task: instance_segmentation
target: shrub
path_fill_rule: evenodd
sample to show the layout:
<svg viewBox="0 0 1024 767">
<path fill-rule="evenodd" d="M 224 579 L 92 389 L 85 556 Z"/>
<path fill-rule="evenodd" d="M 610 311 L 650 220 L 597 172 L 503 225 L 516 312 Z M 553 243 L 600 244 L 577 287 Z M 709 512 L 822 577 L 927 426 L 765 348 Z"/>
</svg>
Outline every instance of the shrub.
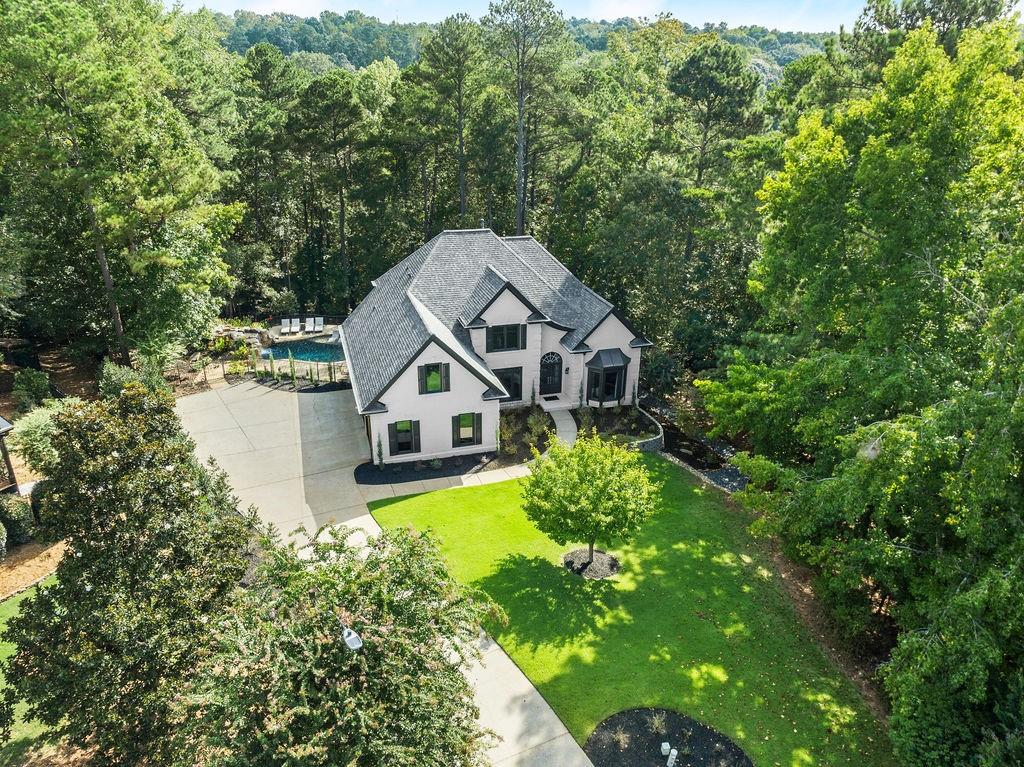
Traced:
<svg viewBox="0 0 1024 767">
<path fill-rule="evenodd" d="M 510 422 L 501 422 L 499 418 L 500 437 L 499 444 L 501 445 L 501 449 L 507 456 L 512 457 L 516 456 L 518 452 L 519 433 Z"/>
<path fill-rule="evenodd" d="M 7 544 L 14 546 L 29 543 L 34 539 L 36 526 L 29 501 L 17 495 L 8 494 L 0 496 L 0 522 L 5 530 Z"/>
<path fill-rule="evenodd" d="M 594 427 L 594 421 L 592 409 L 588 406 L 584 406 L 579 409 L 579 433 L 585 434 L 589 434 Z"/>
<path fill-rule="evenodd" d="M 35 408 L 18 420 L 17 427 L 10 435 L 10 444 L 33 470 L 45 476 L 50 475 L 52 463 L 56 458 L 56 452 L 52 445 L 55 430 L 54 416 L 72 404 L 80 404 L 81 400 L 74 398 L 67 398 L 62 400 L 52 399 Z"/>
<path fill-rule="evenodd" d="M 548 428 L 548 421 L 546 413 L 540 408 L 533 408 L 528 416 L 526 429 L 527 437 L 527 442 L 532 446 L 539 445 Z"/>
<path fill-rule="evenodd" d="M 227 335 L 222 335 L 214 338 L 208 345 L 208 351 L 215 356 L 219 356 L 231 353 L 246 346 L 244 339 L 237 338 Z"/>
<path fill-rule="evenodd" d="M 109 359 L 105 359 L 102 368 L 99 383 L 99 393 L 106 398 L 117 398 L 129 383 L 139 383 L 152 392 L 170 390 L 162 374 L 163 366 L 159 357 L 140 357 L 138 370 L 132 367 L 119 365 Z"/>
<path fill-rule="evenodd" d="M 294 292 L 290 290 L 279 291 L 271 300 L 269 306 L 271 314 L 278 315 L 295 314 L 299 308 L 298 300 Z"/>
<path fill-rule="evenodd" d="M 41 520 L 44 525 L 46 520 L 44 513 L 45 504 L 49 493 L 53 488 L 52 480 L 44 479 L 35 483 L 30 494 L 30 507 L 34 519 Z"/>
<path fill-rule="evenodd" d="M 224 615 L 213 622 L 211 647 L 180 688 L 174 719 L 175 764 L 194 767 L 198 751 L 206 767 L 265 764 L 350 765 L 483 765 L 487 739 L 478 724 L 472 686 L 463 670 L 478 654 L 475 641 L 484 617 L 499 618 L 483 594 L 460 586 L 448 572 L 443 555 L 430 537 L 408 531 L 383 532 L 364 546 L 346 544 L 342 532 L 326 532 L 309 548 L 266 546 L 249 588 L 235 590 Z M 345 628 L 356 633 L 362 643 L 354 649 L 341 639 Z M 315 749 L 315 756 L 296 756 L 300 749 Z"/>
<path fill-rule="evenodd" d="M 98 387 L 100 395 L 106 398 L 113 398 L 118 396 L 128 383 L 141 383 L 141 376 L 133 368 L 115 363 L 108 358 L 103 361 Z"/>
<path fill-rule="evenodd" d="M 19 412 L 26 412 L 50 398 L 49 376 L 46 372 L 29 368 L 22 368 L 15 373 L 12 394 L 14 401 Z"/>
<path fill-rule="evenodd" d="M 7 533 L 5 528 L 0 523 L 0 558 L 5 557 L 7 552 Z"/>
</svg>

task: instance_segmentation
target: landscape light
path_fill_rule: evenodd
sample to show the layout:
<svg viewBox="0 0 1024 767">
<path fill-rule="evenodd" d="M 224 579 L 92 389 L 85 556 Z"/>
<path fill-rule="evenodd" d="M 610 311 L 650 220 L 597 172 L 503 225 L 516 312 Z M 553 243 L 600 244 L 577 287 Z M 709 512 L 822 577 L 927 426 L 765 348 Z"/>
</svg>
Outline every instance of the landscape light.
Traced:
<svg viewBox="0 0 1024 767">
<path fill-rule="evenodd" d="M 361 649 L 363 645 L 362 639 L 357 632 L 350 628 L 343 626 L 343 639 L 350 650 L 357 651 Z"/>
</svg>

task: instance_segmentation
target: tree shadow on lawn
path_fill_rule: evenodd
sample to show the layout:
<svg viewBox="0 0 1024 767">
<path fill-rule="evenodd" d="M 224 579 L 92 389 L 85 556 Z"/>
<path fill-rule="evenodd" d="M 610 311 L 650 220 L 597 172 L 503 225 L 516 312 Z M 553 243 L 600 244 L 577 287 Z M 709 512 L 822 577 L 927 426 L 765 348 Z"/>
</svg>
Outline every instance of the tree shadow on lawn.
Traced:
<svg viewBox="0 0 1024 767">
<path fill-rule="evenodd" d="M 509 622 L 501 628 L 494 627 L 500 637 L 512 637 L 518 645 L 529 647 L 544 645 L 562 646 L 579 642 L 583 635 L 592 634 L 599 624 L 618 618 L 629 620 L 617 598 L 613 579 L 590 580 L 574 574 L 542 557 L 513 554 L 503 558 L 491 574 L 474 583 L 505 609 Z"/>
<path fill-rule="evenodd" d="M 491 574 L 474 582 L 507 610 L 509 624 L 497 633 L 520 665 L 581 743 L 606 716 L 630 707 L 661 706 L 687 713 L 730 736 L 752 755 L 756 764 L 829 764 L 835 767 L 869 767 L 892 764 L 883 729 L 857 700 L 857 692 L 829 662 L 798 619 L 769 562 L 748 535 L 745 516 L 722 505 L 722 501 L 656 464 L 654 473 L 665 481 L 663 509 L 641 530 L 632 544 L 607 547 L 622 561 L 623 571 L 614 579 L 587 582 L 541 556 L 510 555 L 501 560 Z"/>
</svg>

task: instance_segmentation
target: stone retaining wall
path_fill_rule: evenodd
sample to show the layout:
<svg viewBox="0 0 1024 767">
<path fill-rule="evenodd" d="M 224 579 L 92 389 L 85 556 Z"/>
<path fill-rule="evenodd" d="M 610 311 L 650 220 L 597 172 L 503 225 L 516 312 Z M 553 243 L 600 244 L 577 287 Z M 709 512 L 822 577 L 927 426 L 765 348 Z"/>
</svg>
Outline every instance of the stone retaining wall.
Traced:
<svg viewBox="0 0 1024 767">
<path fill-rule="evenodd" d="M 653 425 L 656 431 L 656 436 L 634 442 L 633 444 L 640 452 L 658 452 L 662 450 L 664 446 L 664 431 L 662 426 L 654 417 L 638 406 L 637 410 Z"/>
</svg>

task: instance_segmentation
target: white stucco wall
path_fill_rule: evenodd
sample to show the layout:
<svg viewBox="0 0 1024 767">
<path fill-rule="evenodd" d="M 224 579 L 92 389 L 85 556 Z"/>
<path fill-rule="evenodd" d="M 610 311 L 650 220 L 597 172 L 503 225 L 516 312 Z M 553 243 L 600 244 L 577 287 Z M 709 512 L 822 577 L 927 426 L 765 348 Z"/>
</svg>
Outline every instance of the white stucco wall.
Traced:
<svg viewBox="0 0 1024 767">
<path fill-rule="evenodd" d="M 561 394 L 570 400 L 574 406 L 578 404 L 581 382 L 586 387 L 587 375 L 585 364 L 600 349 L 618 348 L 630 358 L 623 403 L 631 403 L 640 367 L 641 350 L 630 348 L 628 343 L 635 337 L 616 316 L 610 314 L 591 334 L 586 342 L 594 352 L 572 354 L 559 342 L 566 332 L 543 323 L 529 324 L 527 331 L 527 346 L 525 350 L 491 353 L 486 353 L 486 328 L 472 329 L 471 336 L 473 347 L 491 370 L 515 367 L 523 367 L 523 396 L 520 402 L 502 403 L 501 407 L 514 407 L 529 403 L 531 386 L 535 387 L 539 398 L 540 359 L 547 352 L 554 351 L 562 357 L 562 385 Z M 504 291 L 481 316 L 489 325 L 524 324 L 530 311 L 511 291 Z M 605 403 L 610 407 L 616 403 Z M 600 403 L 592 401 L 595 406 Z"/>
<path fill-rule="evenodd" d="M 485 401 L 480 397 L 488 387 L 459 361 L 435 343 L 431 342 L 378 400 L 388 408 L 387 412 L 369 415 L 372 459 L 377 461 L 377 441 L 379 436 L 385 462 L 421 460 L 495 450 L 499 408 L 496 400 Z M 391 457 L 389 447 L 388 424 L 404 420 L 419 420 L 421 449 L 419 453 L 404 453 Z M 452 416 L 467 412 L 482 413 L 482 444 L 457 448 L 452 447 Z M 448 363 L 450 367 L 450 391 L 419 395 L 417 367 L 428 363 Z"/>
<path fill-rule="evenodd" d="M 531 387 L 539 387 L 539 378 L 543 328 L 543 324 L 528 324 L 527 329 L 527 348 L 523 350 L 486 353 L 486 329 L 475 329 L 471 332 L 474 349 L 492 371 L 496 369 L 522 367 L 522 379 L 523 393 L 521 402 L 502 403 L 502 407 L 514 407 L 524 404 L 529 404 Z M 490 326 L 510 324 L 524 324 L 531 311 L 511 292 L 505 289 L 481 316 Z"/>
<path fill-rule="evenodd" d="M 578 375 L 586 376 L 586 362 L 593 358 L 597 352 L 603 349 L 618 348 L 631 359 L 626 370 L 626 382 L 623 403 L 632 403 L 634 388 L 637 385 L 641 359 L 641 349 L 631 348 L 628 343 L 635 337 L 616 316 L 610 315 L 587 337 L 586 344 L 594 351 L 586 354 L 572 355 L 579 359 L 577 370 Z M 579 398 L 579 380 L 574 391 L 574 400 Z M 599 401 L 591 401 L 592 405 L 599 406 Z M 617 403 L 606 403 L 606 406 L 612 406 Z M 584 385 L 587 378 L 583 377 Z"/>
</svg>

